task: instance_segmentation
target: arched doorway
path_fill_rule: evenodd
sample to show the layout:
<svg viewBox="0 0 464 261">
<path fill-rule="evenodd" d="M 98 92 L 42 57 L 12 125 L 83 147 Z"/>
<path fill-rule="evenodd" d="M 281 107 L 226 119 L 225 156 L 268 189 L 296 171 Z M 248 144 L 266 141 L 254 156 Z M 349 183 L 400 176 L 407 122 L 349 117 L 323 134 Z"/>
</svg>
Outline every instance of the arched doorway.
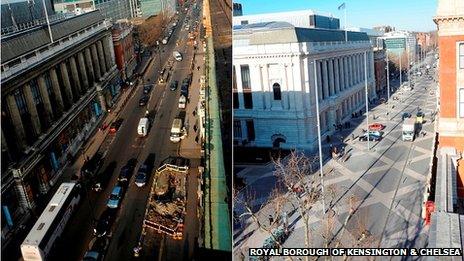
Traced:
<svg viewBox="0 0 464 261">
<path fill-rule="evenodd" d="M 276 134 L 271 137 L 273 146 L 273 148 L 280 148 L 281 143 L 286 143 L 286 137 L 284 135 L 280 134 Z"/>
</svg>

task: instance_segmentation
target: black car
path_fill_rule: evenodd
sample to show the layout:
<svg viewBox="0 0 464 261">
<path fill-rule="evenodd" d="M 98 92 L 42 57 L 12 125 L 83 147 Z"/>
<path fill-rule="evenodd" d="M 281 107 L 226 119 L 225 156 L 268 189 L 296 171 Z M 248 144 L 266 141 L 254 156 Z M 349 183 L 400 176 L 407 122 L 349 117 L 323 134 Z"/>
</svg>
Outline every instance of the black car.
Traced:
<svg viewBox="0 0 464 261">
<path fill-rule="evenodd" d="M 111 124 L 110 127 L 109 131 L 111 134 L 116 133 L 122 124 L 123 123 L 123 119 L 120 118 L 118 119 Z"/>
<path fill-rule="evenodd" d="M 147 103 L 149 99 L 149 96 L 148 95 L 144 95 L 140 98 L 139 102 L 139 106 L 145 106 Z"/>
<path fill-rule="evenodd" d="M 174 81 L 172 81 L 170 85 L 170 89 L 171 91 L 175 91 L 176 90 L 178 85 L 178 81 L 176 80 Z"/>
<path fill-rule="evenodd" d="M 151 89 L 152 91 L 152 85 L 150 84 L 146 84 L 148 85 L 144 85 L 143 89 L 143 93 L 146 94 L 150 93 Z"/>
<path fill-rule="evenodd" d="M 123 182 L 130 180 L 131 177 L 135 168 L 136 162 L 136 160 L 134 159 L 130 159 L 127 164 L 121 168 L 119 177 L 118 178 L 119 181 L 125 181 Z"/>
<path fill-rule="evenodd" d="M 368 135 L 367 133 L 359 137 L 359 140 L 362 141 L 367 141 L 367 137 L 369 137 L 369 141 L 380 141 L 381 137 L 380 136 L 369 133 Z"/>
<path fill-rule="evenodd" d="M 115 209 L 107 208 L 101 215 L 99 219 L 97 224 L 94 229 L 94 235 L 98 237 L 102 237 L 109 234 L 111 228 L 116 216 L 116 211 Z"/>
<path fill-rule="evenodd" d="M 93 155 L 91 159 L 86 158 L 84 163 L 81 169 L 81 177 L 87 178 L 91 178 L 98 172 L 102 165 L 103 158 L 103 154 L 99 152 Z"/>
<path fill-rule="evenodd" d="M 117 164 L 116 161 L 111 161 L 106 168 L 100 173 L 98 175 L 95 179 L 92 185 L 92 190 L 96 192 L 98 192 L 104 189 L 108 183 L 109 179 L 110 180 L 113 173 L 116 168 Z"/>
</svg>

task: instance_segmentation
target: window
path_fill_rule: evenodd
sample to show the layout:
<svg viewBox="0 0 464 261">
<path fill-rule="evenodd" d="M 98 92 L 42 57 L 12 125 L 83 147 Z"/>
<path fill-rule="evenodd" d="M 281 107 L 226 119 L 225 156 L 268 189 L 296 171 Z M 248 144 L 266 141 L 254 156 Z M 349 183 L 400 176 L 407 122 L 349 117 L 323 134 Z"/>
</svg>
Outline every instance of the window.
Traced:
<svg viewBox="0 0 464 261">
<path fill-rule="evenodd" d="M 246 92 L 248 93 L 243 93 L 244 101 L 244 105 L 245 109 L 251 109 L 253 108 L 252 93 L 250 92 Z"/>
<path fill-rule="evenodd" d="M 239 120 L 234 120 L 234 138 L 236 139 L 240 139 L 242 138 L 241 121 Z"/>
<path fill-rule="evenodd" d="M 237 90 L 236 75 L 235 65 L 234 67 L 233 65 L 233 76 L 232 74 L 233 80 L 233 90 Z"/>
<path fill-rule="evenodd" d="M 234 90 L 233 95 L 233 107 L 234 109 L 238 109 L 239 107 L 239 97 L 238 92 L 235 92 Z"/>
<path fill-rule="evenodd" d="M 279 84 L 278 83 L 274 83 L 273 86 L 274 101 L 275 100 L 281 100 L 281 89 Z"/>
<path fill-rule="evenodd" d="M 248 24 L 248 20 L 242 20 L 241 23 L 241 25 L 247 25 Z"/>
<path fill-rule="evenodd" d="M 464 69 L 464 43 L 459 43 L 459 67 L 460 69 Z"/>
<path fill-rule="evenodd" d="M 29 82 L 34 102 L 36 105 L 42 103 L 42 98 L 40 94 L 38 86 L 37 79 L 34 79 Z"/>
<path fill-rule="evenodd" d="M 247 120 L 246 123 L 247 128 L 247 132 L 248 140 L 250 141 L 254 141 L 255 139 L 255 133 L 254 124 L 253 120 Z"/>
<path fill-rule="evenodd" d="M 464 118 L 464 88 L 460 88 L 459 91 L 459 116 L 460 118 Z"/>
<path fill-rule="evenodd" d="M 240 66 L 241 70 L 242 86 L 243 90 L 251 90 L 250 79 L 250 75 L 249 66 L 247 65 L 242 65 Z"/>
<path fill-rule="evenodd" d="M 49 95 L 52 95 L 53 91 L 52 90 L 52 84 L 51 80 L 50 75 L 48 72 L 44 74 L 45 86 L 46 84 L 47 91 Z"/>
<path fill-rule="evenodd" d="M 14 94 L 15 99 L 18 109 L 20 113 L 20 114 L 24 114 L 28 112 L 28 111 L 25 100 L 24 95 L 22 91 L 23 90 L 17 89 Z"/>
</svg>

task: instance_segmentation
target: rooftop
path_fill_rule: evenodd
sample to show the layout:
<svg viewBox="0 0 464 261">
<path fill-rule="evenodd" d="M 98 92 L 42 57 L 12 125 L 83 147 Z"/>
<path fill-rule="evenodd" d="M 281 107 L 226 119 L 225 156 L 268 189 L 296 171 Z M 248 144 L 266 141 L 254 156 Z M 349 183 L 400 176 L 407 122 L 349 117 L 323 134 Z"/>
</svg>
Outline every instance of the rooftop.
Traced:
<svg viewBox="0 0 464 261">
<path fill-rule="evenodd" d="M 2 37 L 1 44 L 1 54 L 2 64 L 15 58 L 49 45 L 51 42 L 47 25 L 47 24 Z M 100 11 L 95 11 L 72 17 L 65 20 L 61 20 L 53 23 L 51 23 L 51 29 L 54 42 L 73 34 L 81 30 L 91 26 L 104 20 L 104 18 Z"/>
<path fill-rule="evenodd" d="M 289 23 L 285 22 L 262 22 L 264 23 L 259 23 L 244 25 L 237 25 L 233 27 L 234 31 L 234 37 L 238 37 L 235 39 L 242 39 L 246 38 L 249 39 L 249 44 L 255 44 L 253 45 L 264 44 L 295 43 L 302 42 L 330 42 L 345 41 L 345 31 L 343 30 L 324 29 L 316 28 L 307 28 L 295 27 Z M 347 31 L 348 41 L 369 41 L 369 38 L 365 32 L 357 32 Z"/>
</svg>

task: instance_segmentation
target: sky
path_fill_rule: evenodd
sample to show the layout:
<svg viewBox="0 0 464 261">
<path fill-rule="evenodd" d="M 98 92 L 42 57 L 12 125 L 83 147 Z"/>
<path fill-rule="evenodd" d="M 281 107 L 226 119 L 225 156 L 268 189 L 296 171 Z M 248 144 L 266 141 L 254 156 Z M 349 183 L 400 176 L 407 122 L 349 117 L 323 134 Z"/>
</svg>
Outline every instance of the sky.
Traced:
<svg viewBox="0 0 464 261">
<path fill-rule="evenodd" d="M 357 27 L 370 28 L 380 25 L 387 25 L 394 26 L 398 30 L 420 31 L 421 32 L 436 30 L 436 26 L 432 19 L 436 12 L 437 4 L 437 0 L 339 0 L 279 0 L 275 1 L 269 0 L 234 0 L 234 2 L 241 3 L 244 15 L 251 14 L 267 13 L 299 10 L 312 9 L 316 11 L 320 11 L 332 13 L 334 17 L 340 18 L 340 26 L 344 27 L 344 11 L 336 9 L 344 2 L 346 3 L 346 9 L 347 23 L 348 27 Z"/>
</svg>

